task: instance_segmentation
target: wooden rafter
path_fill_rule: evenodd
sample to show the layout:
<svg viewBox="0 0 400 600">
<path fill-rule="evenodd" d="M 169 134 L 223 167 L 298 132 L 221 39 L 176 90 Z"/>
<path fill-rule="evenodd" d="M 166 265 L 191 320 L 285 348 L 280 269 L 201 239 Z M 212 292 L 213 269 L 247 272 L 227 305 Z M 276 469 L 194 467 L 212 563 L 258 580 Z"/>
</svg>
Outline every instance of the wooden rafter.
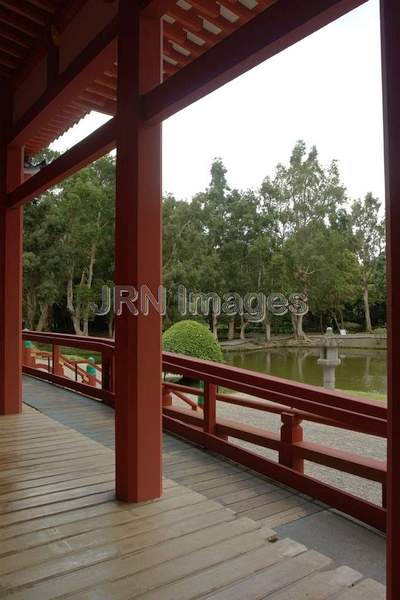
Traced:
<svg viewBox="0 0 400 600">
<path fill-rule="evenodd" d="M 294 0 L 280 0 L 265 11 L 260 13 L 245 25 L 213 47 L 189 65 L 181 69 L 172 77 L 148 93 L 143 99 L 143 110 L 148 120 L 161 120 L 170 116 L 251 68 L 303 38 L 306 34 L 316 30 L 365 2 L 366 0 Z"/>
</svg>

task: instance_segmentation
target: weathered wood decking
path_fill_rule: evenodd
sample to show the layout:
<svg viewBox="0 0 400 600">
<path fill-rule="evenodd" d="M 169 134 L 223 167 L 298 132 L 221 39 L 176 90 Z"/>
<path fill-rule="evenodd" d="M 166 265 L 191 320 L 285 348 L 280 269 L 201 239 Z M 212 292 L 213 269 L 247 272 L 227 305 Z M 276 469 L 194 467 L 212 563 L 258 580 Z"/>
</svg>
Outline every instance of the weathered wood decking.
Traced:
<svg viewBox="0 0 400 600">
<path fill-rule="evenodd" d="M 383 587 L 346 567 L 336 568 L 329 558 L 290 539 L 277 539 L 270 527 L 306 510 L 319 509 L 318 505 L 287 490 L 171 437 L 165 440 L 165 491 L 162 499 L 138 505 L 128 505 L 116 501 L 114 495 L 114 459 L 111 422 L 112 414 L 99 404 L 93 412 L 77 402 L 76 406 L 57 404 L 57 421 L 27 406 L 22 416 L 0 417 L 0 597 L 22 600 L 41 600 L 63 598 L 101 600 L 139 598 L 163 600 L 207 597 L 233 599 L 270 598 L 274 600 L 339 598 L 345 600 L 385 598 Z M 49 386 L 41 398 L 44 405 L 59 392 Z M 45 412 L 55 410 L 54 401 Z"/>
</svg>

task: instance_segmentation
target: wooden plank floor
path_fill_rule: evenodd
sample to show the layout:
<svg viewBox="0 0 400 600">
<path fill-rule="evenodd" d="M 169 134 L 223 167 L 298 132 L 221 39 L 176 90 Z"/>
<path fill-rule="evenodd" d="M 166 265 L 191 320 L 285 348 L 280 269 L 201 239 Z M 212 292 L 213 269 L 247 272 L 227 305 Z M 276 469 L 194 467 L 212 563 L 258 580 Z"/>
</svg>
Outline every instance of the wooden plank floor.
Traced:
<svg viewBox="0 0 400 600">
<path fill-rule="evenodd" d="M 117 502 L 114 495 L 114 454 L 113 449 L 29 407 L 24 407 L 23 415 L 0 418 L 0 597 L 24 600 L 43 600 L 57 598 L 104 600 L 136 598 L 172 599 L 207 598 L 241 599 L 256 598 L 320 600 L 326 598 L 377 600 L 385 597 L 384 588 L 347 567 L 336 568 L 329 558 L 292 540 L 277 539 L 270 527 L 271 517 L 279 514 L 267 507 L 281 502 L 281 513 L 302 507 L 287 504 L 296 495 L 282 488 L 269 487 L 272 483 L 253 477 L 249 473 L 171 437 L 167 437 L 164 458 L 168 475 L 164 482 L 164 496 L 159 500 L 134 506 Z M 81 405 L 80 426 L 88 431 L 100 430 L 108 420 L 99 413 L 93 418 Z"/>
<path fill-rule="evenodd" d="M 170 435 L 164 435 L 164 472 L 165 476 L 228 507 L 236 513 L 261 522 L 268 527 L 276 527 L 324 510 L 326 506 L 261 476 L 255 476 L 254 472 L 229 461 L 214 456 Z M 61 423 L 93 439 L 114 450 L 114 411 L 109 407 L 66 390 L 26 377 L 25 384 L 25 398 L 30 405 Z"/>
</svg>

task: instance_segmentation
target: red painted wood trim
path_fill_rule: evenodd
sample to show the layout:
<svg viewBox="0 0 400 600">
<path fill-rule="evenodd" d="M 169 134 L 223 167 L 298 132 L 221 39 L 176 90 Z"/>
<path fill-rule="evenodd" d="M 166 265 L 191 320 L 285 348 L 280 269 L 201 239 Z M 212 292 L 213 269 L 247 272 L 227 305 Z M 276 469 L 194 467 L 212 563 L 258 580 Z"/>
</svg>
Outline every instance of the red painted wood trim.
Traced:
<svg viewBox="0 0 400 600">
<path fill-rule="evenodd" d="M 145 283 L 155 295 L 161 283 L 162 260 L 161 251 L 162 208 L 161 175 L 161 125 L 145 126 L 141 118 L 140 95 L 161 81 L 161 57 L 162 29 L 160 20 L 141 17 L 138 5 L 130 0 L 120 0 L 118 20 L 118 87 L 116 132 L 117 146 L 115 231 L 115 285 L 139 287 Z M 159 312 L 151 308 L 148 315 L 140 314 L 134 317 L 124 305 L 121 314 L 116 315 L 115 328 L 116 490 L 118 499 L 129 502 L 145 501 L 158 497 L 162 494 L 162 376 L 161 319 Z"/>
<path fill-rule="evenodd" d="M 14 207 L 20 206 L 30 201 L 85 166 L 109 152 L 115 147 L 116 127 L 115 117 L 100 127 L 81 141 L 68 150 L 58 158 L 16 188 L 9 194 L 8 201 L 8 207 Z"/>
<path fill-rule="evenodd" d="M 375 459 L 363 457 L 359 455 L 345 451 L 341 451 L 333 448 L 310 442 L 298 442 L 293 444 L 293 451 L 295 455 L 302 458 L 319 464 L 364 478 L 382 483 L 386 483 L 386 463 Z"/>
<path fill-rule="evenodd" d="M 283 412 L 288 412 L 306 421 L 314 422 L 325 425 L 340 428 L 347 430 L 356 431 L 362 433 L 363 429 L 359 428 L 355 425 L 351 426 L 345 423 L 324 418 L 311 413 L 294 409 L 290 409 L 286 406 L 271 402 L 234 396 L 229 394 L 217 394 L 217 400 L 229 404 L 250 408 L 252 409 L 279 415 Z"/>
<path fill-rule="evenodd" d="M 143 99 L 143 108 L 146 119 L 160 121 L 170 116 L 269 58 L 360 5 L 367 0 L 280 0 L 262 12 L 187 66 L 180 70 L 161 85 L 150 92 Z"/>
<path fill-rule="evenodd" d="M 278 391 L 294 397 L 301 395 L 311 402 L 319 402 L 323 401 L 333 407 L 349 409 L 357 413 L 383 419 L 387 418 L 387 409 L 381 403 L 357 398 L 335 391 L 325 390 L 316 386 L 299 383 L 276 377 L 216 363 L 175 354 L 164 352 L 164 367 L 174 372 L 181 368 L 183 374 L 190 376 L 190 371 L 198 373 L 202 371 L 207 372 L 207 379 L 212 380 L 214 375 L 220 379 L 230 380 L 234 382 L 251 382 L 256 387 L 262 387 L 271 391 Z"/>
<path fill-rule="evenodd" d="M 388 517 L 387 556 L 387 600 L 396 600 L 400 599 L 400 571 L 399 567 L 400 547 L 400 390 L 399 364 L 400 330 L 399 306 L 400 292 L 400 115 L 400 93 L 399 80 L 400 58 L 399 32 L 400 24 L 400 3 L 396 0 L 381 0 L 381 23 L 384 121 L 386 199 L 387 281 L 388 357 L 388 480 L 386 493 Z"/>
<path fill-rule="evenodd" d="M 55 116 L 65 105 L 74 100 L 85 87 L 94 81 L 116 58 L 117 47 L 116 40 L 117 27 L 114 19 L 79 55 L 21 118 L 16 123 L 9 134 L 8 139 L 8 144 L 24 144 L 39 131 L 41 127 L 49 121 L 51 116 Z"/>
<path fill-rule="evenodd" d="M 163 415 L 163 421 L 165 430 L 203 446 L 212 451 L 220 454 L 255 471 L 291 487 L 365 523 L 384 532 L 386 528 L 386 510 L 369 502 L 356 497 L 349 493 L 336 489 L 309 476 L 299 473 L 259 455 L 234 445 L 216 436 L 210 435 L 199 429 L 178 421 L 167 415 Z"/>
<path fill-rule="evenodd" d="M 308 442 L 294 442 L 290 445 L 294 456 L 351 474 L 382 483 L 386 482 L 386 466 L 385 462 L 363 457 L 354 453 L 341 451 L 330 447 Z M 245 424 L 225 419 L 218 419 L 216 426 L 216 435 L 232 437 L 277 451 L 281 450 L 282 442 L 281 437 L 276 433 Z M 200 427 L 203 421 L 201 416 L 182 408 L 173 406 L 163 409 L 164 414 L 182 422 Z"/>
<path fill-rule="evenodd" d="M 114 404 L 114 394 L 105 390 L 91 386 L 57 375 L 29 367 L 23 365 L 23 371 L 24 373 L 33 377 L 41 379 L 64 388 L 73 390 L 86 396 L 101 400 L 108 404 Z"/>
<path fill-rule="evenodd" d="M 245 424 L 225 419 L 218 419 L 216 428 L 216 432 L 219 436 L 232 437 L 257 445 L 277 451 L 279 451 L 281 444 L 280 436 L 273 432 Z"/>
<path fill-rule="evenodd" d="M 208 433 L 215 434 L 216 430 L 216 396 L 217 386 L 213 383 L 205 382 L 204 387 L 204 430 Z"/>
<path fill-rule="evenodd" d="M 386 419 L 371 416 L 362 412 L 365 407 L 367 413 L 371 407 L 366 404 L 364 408 L 362 401 L 357 401 L 347 410 L 335 407 L 325 401 L 325 392 L 321 391 L 316 387 L 312 389 L 313 398 L 312 402 L 308 397 L 309 386 L 305 386 L 304 393 L 299 385 L 296 389 L 297 396 L 293 396 L 287 393 L 271 390 L 269 384 L 270 376 L 260 376 L 252 372 L 219 365 L 205 361 L 189 359 L 191 367 L 185 367 L 172 364 L 169 354 L 165 353 L 163 364 L 165 370 L 182 374 L 200 380 L 211 381 L 226 388 L 242 392 L 271 401 L 275 401 L 281 404 L 336 421 L 340 421 L 371 435 L 386 437 Z M 291 383 L 281 379 L 277 384 L 277 378 L 274 378 L 274 387 L 279 389 L 280 384 L 284 391 L 286 386 L 290 389 Z M 337 394 L 334 399 L 343 406 L 347 406 L 347 398 Z M 179 356 L 178 361 L 180 365 L 187 364 L 186 359 Z M 193 366 L 197 361 L 202 369 L 195 369 Z M 252 384 L 254 380 L 262 385 Z M 219 368 L 221 375 L 217 374 Z M 351 404 L 351 397 L 348 402 Z"/>
<path fill-rule="evenodd" d="M 3 96 L 0 100 L 0 156 L 0 414 L 16 414 L 22 412 L 22 353 L 21 334 L 22 312 L 23 234 L 23 218 L 22 209 L 9 210 L 6 205 L 8 187 L 19 184 L 23 177 L 23 148 L 17 147 L 6 148 L 5 131 L 6 119 L 9 114 L 5 105 Z"/>
<path fill-rule="evenodd" d="M 98 338 L 74 335 L 72 334 L 62 334 L 49 332 L 44 333 L 32 331 L 23 331 L 22 336 L 24 340 L 33 341 L 37 343 L 50 344 L 55 344 L 62 346 L 85 349 L 97 352 L 112 354 L 114 351 L 114 342 L 107 338 Z"/>
</svg>

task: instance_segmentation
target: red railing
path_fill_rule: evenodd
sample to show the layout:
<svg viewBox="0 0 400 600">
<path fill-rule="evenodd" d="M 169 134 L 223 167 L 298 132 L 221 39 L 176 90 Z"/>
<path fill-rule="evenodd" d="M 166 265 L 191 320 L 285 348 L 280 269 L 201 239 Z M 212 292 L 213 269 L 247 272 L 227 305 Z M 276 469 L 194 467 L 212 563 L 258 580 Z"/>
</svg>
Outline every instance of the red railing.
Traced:
<svg viewBox="0 0 400 600">
<path fill-rule="evenodd" d="M 23 338 L 24 345 L 23 354 L 23 368 L 25 373 L 68 388 L 83 394 L 88 395 L 111 405 L 114 401 L 113 386 L 113 371 L 114 341 L 104 338 L 93 338 L 64 334 L 29 332 L 23 331 Z M 62 352 L 63 348 L 74 348 L 100 355 L 101 359 L 100 364 L 89 362 L 86 358 L 76 359 L 70 359 L 68 354 Z M 44 345 L 52 347 L 50 351 L 27 347 L 27 342 L 32 342 L 38 345 Z M 81 365 L 91 365 L 96 371 L 95 376 L 91 376 Z"/>
<path fill-rule="evenodd" d="M 232 367 L 163 352 L 163 374 L 175 374 L 200 383 L 202 388 L 174 383 L 167 378 L 163 382 L 163 424 L 165 429 L 321 501 L 372 526 L 384 531 L 386 526 L 385 491 L 386 481 L 386 462 L 303 440 L 302 422 L 307 421 L 383 438 L 387 437 L 387 409 L 381 404 L 352 397 L 344 394 Z M 63 386 L 113 405 L 113 376 L 114 342 L 108 339 L 78 337 L 62 334 L 23 332 L 23 338 L 38 344 L 48 344 L 52 346 L 51 358 L 46 365 L 34 364 L 36 350 L 25 349 L 24 371 L 29 374 Z M 377 482 L 382 485 L 382 507 L 303 473 L 305 460 Z M 70 361 L 60 350 L 62 346 L 83 349 L 101 354 L 101 365 L 97 366 L 96 385 L 89 385 L 83 376 L 80 382 L 61 375 L 57 368 L 61 363 Z M 280 432 L 274 432 L 235 421 L 216 417 L 218 402 L 279 415 L 281 419 Z M 235 444 L 233 440 L 240 440 L 278 452 L 278 462 Z M 197 397 L 203 399 L 202 410 L 193 399 Z M 176 406 L 177 397 L 188 407 Z"/>
</svg>

